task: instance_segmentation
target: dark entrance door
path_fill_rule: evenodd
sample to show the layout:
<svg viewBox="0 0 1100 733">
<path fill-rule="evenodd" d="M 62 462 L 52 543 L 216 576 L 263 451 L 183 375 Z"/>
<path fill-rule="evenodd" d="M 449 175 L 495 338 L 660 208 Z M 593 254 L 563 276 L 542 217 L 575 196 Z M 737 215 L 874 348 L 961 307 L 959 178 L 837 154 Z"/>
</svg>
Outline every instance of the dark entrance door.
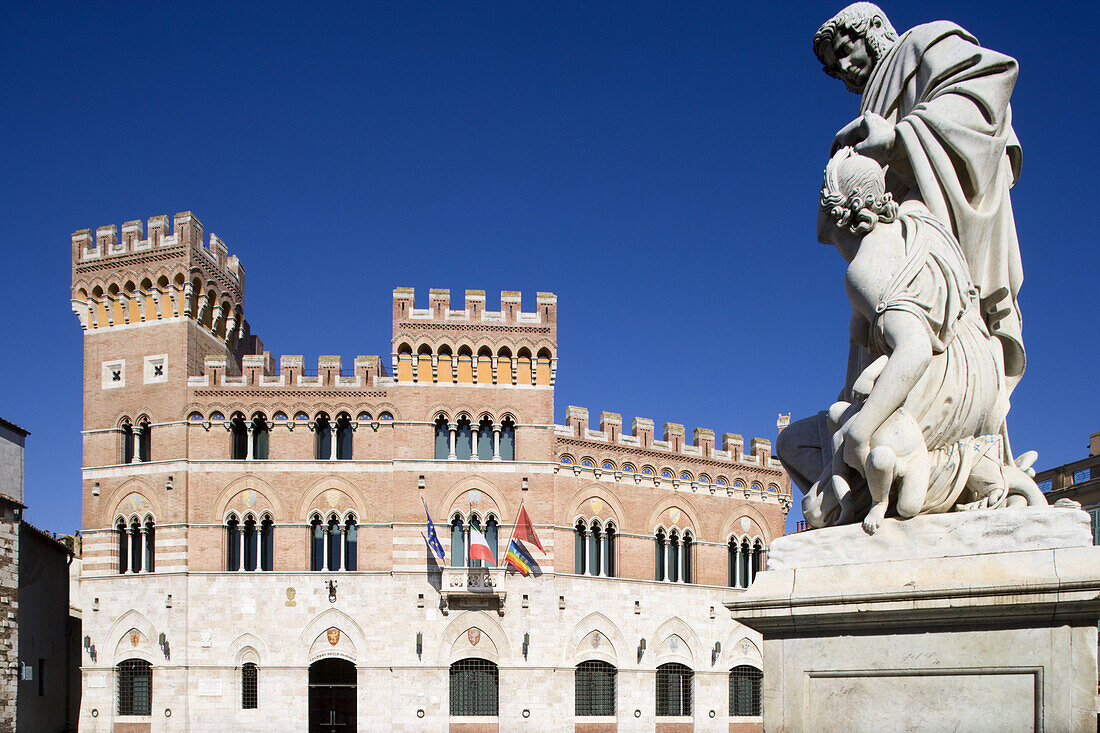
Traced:
<svg viewBox="0 0 1100 733">
<path fill-rule="evenodd" d="M 356 672 L 354 664 L 347 660 L 332 658 L 327 658 L 318 661 L 311 665 L 309 671 L 309 733 L 356 733 Z"/>
</svg>

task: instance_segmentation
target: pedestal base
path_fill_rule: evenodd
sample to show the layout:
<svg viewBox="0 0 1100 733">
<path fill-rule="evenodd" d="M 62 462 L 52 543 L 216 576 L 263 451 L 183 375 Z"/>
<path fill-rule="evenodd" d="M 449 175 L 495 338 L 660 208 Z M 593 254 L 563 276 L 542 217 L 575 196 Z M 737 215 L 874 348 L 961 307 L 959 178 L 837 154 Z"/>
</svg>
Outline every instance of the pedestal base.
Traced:
<svg viewBox="0 0 1100 733">
<path fill-rule="evenodd" d="M 1097 723 L 1097 620 L 1100 616 L 1100 548 L 1092 547 L 1087 514 L 1077 509 L 1046 508 L 976 512 L 888 521 L 876 536 L 867 536 L 858 525 L 810 531 L 775 540 L 771 556 L 784 568 L 761 572 L 748 592 L 727 604 L 734 618 L 764 635 L 763 727 L 770 733 L 785 731 L 1095 731 Z M 1005 537 L 1021 536 L 1022 548 L 1014 551 Z M 1049 547 L 1043 548 L 1044 534 L 1034 529 L 1046 525 Z"/>
</svg>

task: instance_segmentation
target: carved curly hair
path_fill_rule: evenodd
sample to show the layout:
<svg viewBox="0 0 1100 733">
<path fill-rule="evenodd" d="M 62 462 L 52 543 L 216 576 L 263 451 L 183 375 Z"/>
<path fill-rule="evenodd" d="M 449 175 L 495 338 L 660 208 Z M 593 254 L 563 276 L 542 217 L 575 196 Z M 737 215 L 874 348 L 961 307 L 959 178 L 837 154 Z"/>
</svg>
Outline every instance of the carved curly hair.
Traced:
<svg viewBox="0 0 1100 733">
<path fill-rule="evenodd" d="M 865 39 L 873 59 L 876 63 L 887 51 L 891 42 L 897 41 L 899 36 L 883 11 L 875 4 L 868 2 L 856 2 L 844 8 L 819 28 L 813 39 L 813 52 L 824 65 L 824 47 L 831 44 L 839 29 L 844 28 Z M 877 32 L 871 32 L 872 21 L 877 18 L 881 24 Z M 825 71 L 829 75 L 835 77 L 835 73 L 826 67 Z"/>
<path fill-rule="evenodd" d="M 826 168 L 820 194 L 820 206 L 827 210 L 837 226 L 846 228 L 854 234 L 864 235 L 870 232 L 879 222 L 890 223 L 897 219 L 898 206 L 890 193 L 885 192 L 885 171 L 876 161 L 856 153 L 851 147 L 842 147 L 832 158 Z"/>
</svg>

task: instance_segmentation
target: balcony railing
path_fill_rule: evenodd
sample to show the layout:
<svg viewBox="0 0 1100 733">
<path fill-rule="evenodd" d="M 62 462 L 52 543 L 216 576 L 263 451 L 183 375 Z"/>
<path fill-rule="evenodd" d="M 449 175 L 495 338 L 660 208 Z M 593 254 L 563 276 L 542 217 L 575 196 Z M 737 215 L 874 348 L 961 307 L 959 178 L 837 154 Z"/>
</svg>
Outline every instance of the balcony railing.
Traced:
<svg viewBox="0 0 1100 733">
<path fill-rule="evenodd" d="M 507 592 L 502 588 L 506 572 L 503 568 L 477 567 L 448 567 L 443 569 L 440 593 L 443 604 L 442 610 L 446 613 L 452 602 L 458 601 L 464 605 L 466 601 L 487 601 L 497 606 L 498 613 L 503 614 L 504 602 Z"/>
</svg>

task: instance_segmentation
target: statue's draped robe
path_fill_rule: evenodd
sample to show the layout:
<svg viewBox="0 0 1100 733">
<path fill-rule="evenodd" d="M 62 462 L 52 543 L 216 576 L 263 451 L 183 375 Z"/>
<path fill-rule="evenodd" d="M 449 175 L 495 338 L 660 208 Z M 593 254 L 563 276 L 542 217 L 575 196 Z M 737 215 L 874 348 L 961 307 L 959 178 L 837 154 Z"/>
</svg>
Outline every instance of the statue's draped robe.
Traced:
<svg viewBox="0 0 1100 733">
<path fill-rule="evenodd" d="M 863 92 L 860 113 L 875 112 L 894 124 L 897 135 L 887 182 L 896 199 L 919 198 L 938 219 L 950 225 L 965 254 L 973 281 L 980 291 L 982 314 L 992 334 L 1000 338 L 1004 353 L 1005 375 L 1016 379 L 1024 372 L 1025 356 L 1017 297 L 1023 275 L 1009 192 L 1019 175 L 1021 150 L 1011 124 L 1009 99 L 1017 77 L 1017 65 L 1013 58 L 981 47 L 973 36 L 953 23 L 942 21 L 918 26 L 902 35 L 877 64 Z"/>
</svg>

